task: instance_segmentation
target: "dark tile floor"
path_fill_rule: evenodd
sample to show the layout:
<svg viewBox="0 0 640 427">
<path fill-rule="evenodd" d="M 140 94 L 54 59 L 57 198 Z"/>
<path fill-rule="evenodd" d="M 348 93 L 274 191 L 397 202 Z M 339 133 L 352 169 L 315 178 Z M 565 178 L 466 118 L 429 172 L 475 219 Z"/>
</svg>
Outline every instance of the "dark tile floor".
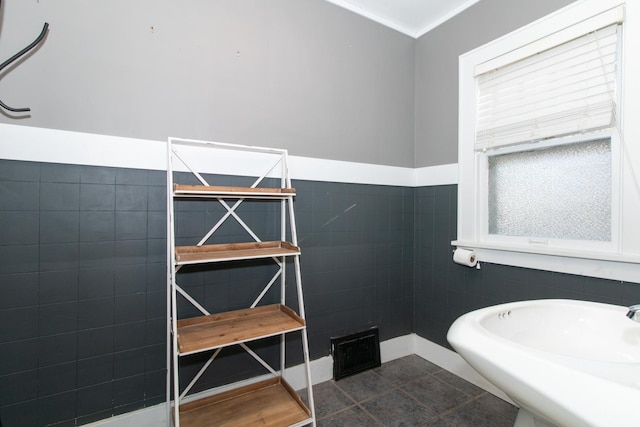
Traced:
<svg viewBox="0 0 640 427">
<path fill-rule="evenodd" d="M 318 426 L 343 426 L 347 427 L 366 426 L 447 426 L 502 427 L 513 426 L 518 409 L 478 387 L 415 355 L 411 355 L 385 363 L 380 367 L 337 381 L 328 381 L 314 386 L 314 399 Z M 301 395 L 306 397 L 306 391 L 300 391 Z"/>
</svg>

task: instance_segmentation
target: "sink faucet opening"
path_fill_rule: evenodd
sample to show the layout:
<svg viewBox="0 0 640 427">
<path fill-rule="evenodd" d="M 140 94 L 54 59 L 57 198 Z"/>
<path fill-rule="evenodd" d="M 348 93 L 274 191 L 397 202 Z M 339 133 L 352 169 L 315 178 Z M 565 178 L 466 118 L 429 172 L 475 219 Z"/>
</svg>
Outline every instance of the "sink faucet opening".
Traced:
<svg viewBox="0 0 640 427">
<path fill-rule="evenodd" d="M 629 307 L 628 311 L 626 315 L 629 318 L 637 322 L 640 322 L 640 304 L 636 304 Z"/>
</svg>

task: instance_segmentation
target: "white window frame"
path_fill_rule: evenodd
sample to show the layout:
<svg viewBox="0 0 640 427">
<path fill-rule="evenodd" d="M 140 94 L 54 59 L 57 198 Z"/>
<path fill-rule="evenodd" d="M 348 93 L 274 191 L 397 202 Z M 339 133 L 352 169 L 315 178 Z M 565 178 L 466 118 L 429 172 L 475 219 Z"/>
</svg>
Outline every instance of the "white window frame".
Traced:
<svg viewBox="0 0 640 427">
<path fill-rule="evenodd" d="M 628 281 L 640 282 L 640 144 L 640 84 L 634 76 L 640 75 L 640 21 L 640 2 L 619 0 L 581 0 L 546 17 L 460 57 L 458 224 L 458 238 L 452 245 L 475 250 L 479 261 Z M 619 92 L 618 129 L 593 132 L 604 138 L 611 137 L 612 171 L 612 241 L 608 243 L 596 242 L 578 245 L 571 241 L 524 239 L 514 239 L 488 235 L 487 188 L 482 182 L 486 175 L 487 154 L 475 150 L 476 120 L 476 76 L 483 67 L 498 67 L 536 53 L 533 49 L 548 49 L 578 35 L 595 20 L 622 12 L 625 17 L 620 36 L 623 41 L 620 45 L 621 67 L 618 80 Z M 571 136 L 532 145 L 537 147 L 578 140 L 583 136 Z M 512 148 L 504 147 L 490 154 L 509 152 Z M 520 145 L 516 151 L 524 150 L 528 145 Z"/>
</svg>

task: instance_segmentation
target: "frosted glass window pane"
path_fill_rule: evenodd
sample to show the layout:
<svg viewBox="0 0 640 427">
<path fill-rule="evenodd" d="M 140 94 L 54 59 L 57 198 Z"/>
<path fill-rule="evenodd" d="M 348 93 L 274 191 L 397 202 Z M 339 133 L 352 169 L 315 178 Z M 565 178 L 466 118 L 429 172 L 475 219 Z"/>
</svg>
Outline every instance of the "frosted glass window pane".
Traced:
<svg viewBox="0 0 640 427">
<path fill-rule="evenodd" d="M 609 139 L 584 142 L 542 149 L 492 156 L 488 158 L 489 175 L 488 196 L 489 233 L 497 235 L 601 241 L 611 241 L 611 144 Z"/>
</svg>

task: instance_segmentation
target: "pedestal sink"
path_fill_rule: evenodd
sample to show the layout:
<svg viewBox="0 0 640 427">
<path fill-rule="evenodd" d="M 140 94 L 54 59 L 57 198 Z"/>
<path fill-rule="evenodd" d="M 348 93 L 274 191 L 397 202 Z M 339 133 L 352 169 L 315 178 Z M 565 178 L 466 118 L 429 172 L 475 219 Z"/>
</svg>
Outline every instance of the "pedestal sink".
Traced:
<svg viewBox="0 0 640 427">
<path fill-rule="evenodd" d="M 640 418 L 638 407 L 640 400 L 640 324 L 626 317 L 627 307 L 576 300 L 531 300 L 503 304 L 477 310 L 466 314 L 457 319 L 449 330 L 447 338 L 456 351 L 476 370 L 519 405 L 520 410 L 515 426 L 611 426 L 638 425 Z"/>
</svg>

